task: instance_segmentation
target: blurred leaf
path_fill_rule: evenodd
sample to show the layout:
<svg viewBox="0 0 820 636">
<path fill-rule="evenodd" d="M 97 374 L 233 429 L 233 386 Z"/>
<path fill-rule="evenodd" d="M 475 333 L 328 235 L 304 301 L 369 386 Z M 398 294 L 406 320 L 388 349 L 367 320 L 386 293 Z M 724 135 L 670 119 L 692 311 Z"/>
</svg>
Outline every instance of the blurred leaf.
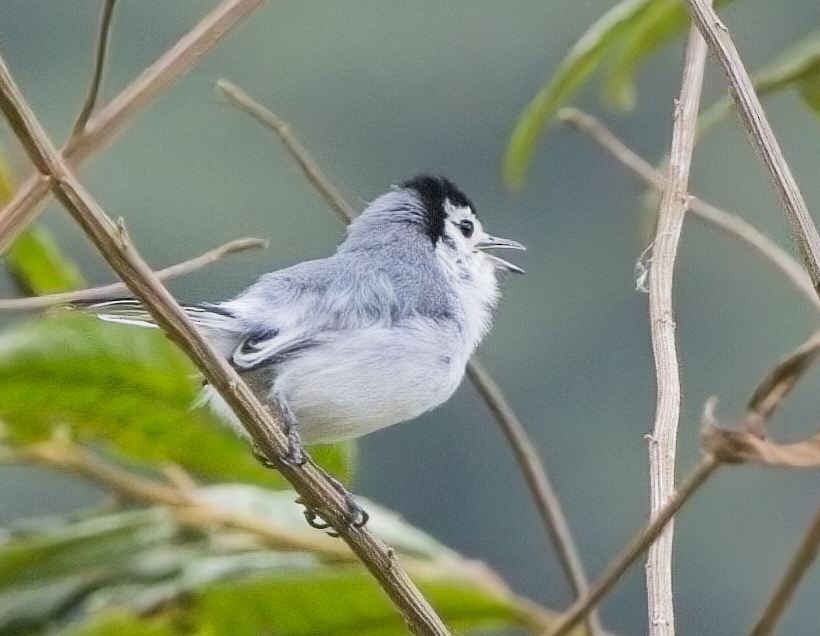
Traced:
<svg viewBox="0 0 820 636">
<path fill-rule="evenodd" d="M 753 80 L 757 93 L 761 96 L 780 90 L 796 87 L 807 104 L 816 112 L 820 113 L 820 31 L 815 31 L 779 55 L 774 61 L 753 73 Z M 724 118 L 732 111 L 732 100 L 727 96 L 705 110 L 700 116 L 698 122 L 698 133 L 702 134 Z"/>
<path fill-rule="evenodd" d="M 63 255 L 50 233 L 40 226 L 27 229 L 14 243 L 5 256 L 6 265 L 22 290 L 35 295 L 67 291 L 85 286 L 85 282 L 79 269 L 74 262 Z M 0 205 L 5 205 L 13 196 L 15 180 L 0 148 Z"/>
<path fill-rule="evenodd" d="M 5 205 L 11 198 L 14 192 L 14 184 L 15 180 L 10 168 L 5 159 L 4 149 L 0 148 L 0 204 Z"/>
<path fill-rule="evenodd" d="M 616 53 L 618 58 L 607 72 L 603 88 L 604 96 L 610 104 L 624 110 L 632 110 L 636 102 L 635 77 L 638 68 L 651 54 L 671 40 L 683 34 L 689 25 L 688 11 L 684 3 L 679 0 L 655 0 L 652 5 L 622 40 L 620 51 Z M 727 4 L 733 0 L 714 0 L 715 9 Z"/>
<path fill-rule="evenodd" d="M 56 429 L 64 426 L 78 442 L 95 442 L 116 451 L 121 457 L 142 462 L 175 462 L 200 477 L 212 480 L 235 480 L 285 487 L 287 483 L 277 472 L 263 468 L 248 451 L 247 444 L 218 422 L 208 410 L 191 407 L 201 385 L 189 361 L 157 330 L 112 325 L 68 310 L 58 317 L 26 323 L 0 334 L 0 418 L 5 422 L 9 439 L 22 444 L 50 438 Z M 349 444 L 318 448 L 314 458 L 343 480 L 349 479 L 353 453 Z"/>
<path fill-rule="evenodd" d="M 246 634 L 370 636 L 405 633 L 402 620 L 373 580 L 358 564 L 322 561 L 317 554 L 268 550 L 251 540 L 239 540 L 235 532 L 216 529 L 200 530 L 179 527 L 170 511 L 159 508 L 109 515 L 61 525 L 50 524 L 0 546 L 0 634 L 22 629 L 34 634 L 59 628 L 59 633 L 89 636 L 100 634 Z M 451 627 L 461 631 L 532 624 L 530 609 L 516 606 L 514 598 L 489 577 L 481 578 L 472 575 L 473 564 L 384 509 L 367 502 L 376 533 L 393 523 L 409 541 L 414 559 L 425 565 L 416 579 L 427 596 Z M 208 501 L 232 501 L 236 511 L 255 512 L 258 504 L 269 513 L 284 512 L 286 518 L 301 516 L 292 493 L 235 485 L 206 487 Z M 398 553 L 406 553 L 401 541 L 394 545 Z M 310 531 L 301 518 L 301 529 Z"/>
<path fill-rule="evenodd" d="M 550 124 L 558 110 L 581 88 L 604 61 L 614 61 L 613 74 L 604 91 L 608 98 L 622 106 L 630 106 L 634 101 L 633 75 L 636 69 L 658 47 L 682 33 L 688 23 L 686 8 L 680 0 L 622 0 L 595 22 L 572 47 L 548 82 L 528 105 L 516 123 L 507 145 L 503 162 L 503 177 L 509 188 L 518 189 L 522 184 L 539 138 Z M 732 0 L 716 0 L 715 5 L 726 4 Z"/>
<path fill-rule="evenodd" d="M 61 251 L 50 233 L 43 226 L 37 226 L 27 230 L 12 244 L 5 258 L 7 266 L 21 288 L 27 292 L 36 295 L 69 291 L 84 287 L 85 282 L 79 269 L 74 262 L 67 258 Z"/>
<path fill-rule="evenodd" d="M 630 31 L 638 20 L 649 11 L 657 0 L 622 0 L 591 26 L 571 49 L 547 84 L 530 103 L 519 118 L 508 142 L 503 163 L 504 178 L 509 187 L 520 188 L 527 168 L 531 161 L 538 138 L 551 121 L 557 111 L 583 84 L 598 67 L 610 47 Z"/>
<path fill-rule="evenodd" d="M 117 608 L 92 619 L 86 624 L 64 632 L 73 636 L 121 634 L 225 634 L 254 636 L 267 633 L 279 636 L 390 636 L 407 633 L 403 621 L 372 578 L 356 567 L 336 568 L 332 570 L 287 577 L 258 575 L 243 581 L 216 583 L 188 595 L 183 602 L 166 604 L 157 612 L 143 617 Z M 462 584 L 441 581 L 422 586 L 422 590 L 451 628 L 463 633 L 470 630 L 512 626 L 521 622 L 514 609 Z"/>
</svg>

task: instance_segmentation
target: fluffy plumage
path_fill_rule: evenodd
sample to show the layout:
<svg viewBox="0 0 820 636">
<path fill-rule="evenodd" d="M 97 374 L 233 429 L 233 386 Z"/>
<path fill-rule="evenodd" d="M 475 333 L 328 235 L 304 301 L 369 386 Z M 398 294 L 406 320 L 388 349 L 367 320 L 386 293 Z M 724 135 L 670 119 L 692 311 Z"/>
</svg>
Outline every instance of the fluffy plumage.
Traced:
<svg viewBox="0 0 820 636">
<path fill-rule="evenodd" d="M 348 236 L 332 257 L 302 263 L 265 275 L 231 301 L 186 307 L 192 319 L 263 397 L 278 399 L 295 418 L 298 432 L 305 444 L 326 443 L 355 437 L 415 417 L 447 400 L 459 385 L 470 355 L 490 327 L 491 315 L 498 298 L 496 271 L 519 268 L 482 251 L 492 247 L 522 247 L 516 243 L 491 237 L 483 231 L 469 200 L 447 179 L 423 176 L 408 181 L 373 201 L 348 228 Z M 149 316 L 133 301 L 112 301 L 93 308 L 103 319 L 131 324 L 151 324 Z M 235 417 L 215 391 L 205 386 L 203 399 L 225 419 L 239 427 Z"/>
</svg>

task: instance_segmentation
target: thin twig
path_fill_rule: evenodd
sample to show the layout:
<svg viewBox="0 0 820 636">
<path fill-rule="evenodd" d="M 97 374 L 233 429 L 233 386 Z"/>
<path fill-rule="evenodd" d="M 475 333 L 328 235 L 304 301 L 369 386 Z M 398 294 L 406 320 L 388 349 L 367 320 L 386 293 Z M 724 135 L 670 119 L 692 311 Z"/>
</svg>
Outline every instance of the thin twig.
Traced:
<svg viewBox="0 0 820 636">
<path fill-rule="evenodd" d="M 525 430 L 500 389 L 489 374 L 477 360 L 471 360 L 467 366 L 467 375 L 479 394 L 487 405 L 510 445 L 549 537 L 555 549 L 566 577 L 575 595 L 580 597 L 587 589 L 589 584 L 567 522 L 557 497 L 547 475 L 546 470 Z M 316 161 L 293 133 L 288 123 L 256 101 L 240 88 L 225 79 L 220 79 L 216 85 L 228 101 L 274 131 L 301 169 L 308 182 L 314 186 L 344 222 L 351 222 L 355 217 L 355 211 L 324 174 Z M 604 633 L 596 612 L 590 618 L 588 627 L 592 635 Z"/>
<path fill-rule="evenodd" d="M 690 194 L 688 200 L 690 211 L 702 219 L 726 231 L 729 235 L 741 240 L 753 248 L 782 272 L 790 282 L 815 309 L 820 311 L 820 300 L 806 271 L 790 254 L 742 218 L 718 208 Z M 621 163 L 634 172 L 648 185 L 662 191 L 666 183 L 666 177 L 622 142 L 596 118 L 575 108 L 564 108 L 558 114 L 559 119 L 591 137 Z"/>
<path fill-rule="evenodd" d="M 292 158 L 296 161 L 306 178 L 344 222 L 349 223 L 356 217 L 354 208 L 350 205 L 324 174 L 316 161 L 304 147 L 296 136 L 291 132 L 289 124 L 283 120 L 277 115 L 254 100 L 240 88 L 225 79 L 219 79 L 216 85 L 226 99 L 231 103 L 247 113 L 264 125 L 274 131 Z"/>
<path fill-rule="evenodd" d="M 108 298 L 128 291 L 127 286 L 121 282 L 110 284 L 92 288 L 33 297 L 10 299 L 0 299 L 0 311 L 25 311 L 42 310 L 55 306 L 70 303 L 88 302 Z M 164 282 L 192 273 L 230 254 L 257 248 L 265 248 L 269 245 L 267 239 L 253 238 L 240 238 L 221 245 L 193 258 L 154 272 L 158 279 Z"/>
<path fill-rule="evenodd" d="M 626 546 L 605 569 L 584 597 L 580 598 L 563 614 L 559 618 L 554 628 L 547 632 L 548 636 L 562 636 L 568 633 L 613 589 L 623 576 L 655 540 L 674 516 L 694 493 L 704 484 L 721 464 L 714 456 L 706 454 L 691 474 L 680 485 L 677 490 L 644 528 Z"/>
<path fill-rule="evenodd" d="M 522 424 L 501 390 L 480 362 L 474 358 L 467 369 L 467 375 L 495 418 L 512 449 L 552 545 L 555 549 L 562 568 L 575 596 L 581 598 L 588 592 L 589 583 L 567 520 L 543 464 Z M 604 634 L 597 612 L 593 610 L 589 613 L 587 624 L 590 634 Z"/>
<path fill-rule="evenodd" d="M 207 15 L 108 104 L 89 119 L 82 134 L 72 138 L 61 151 L 64 160 L 76 168 L 81 162 L 112 139 L 129 120 L 187 72 L 231 30 L 265 0 L 224 0 Z M 0 257 L 4 254 L 23 229 L 29 226 L 37 216 L 49 192 L 48 179 L 36 173 L 18 187 L 13 198 L 0 212 Z"/>
<path fill-rule="evenodd" d="M 85 128 L 96 104 L 102 80 L 108 43 L 108 38 L 116 0 L 104 0 L 98 32 L 98 39 L 95 54 L 95 61 L 93 73 L 87 96 L 71 130 L 69 140 L 81 134 Z"/>
<path fill-rule="evenodd" d="M 657 397 L 655 421 L 649 440 L 650 480 L 650 507 L 652 516 L 656 514 L 674 494 L 677 432 L 680 412 L 681 390 L 675 338 L 675 325 L 672 296 L 674 268 L 683 221 L 687 205 L 688 181 L 707 51 L 706 44 L 696 29 L 692 26 L 686 48 L 680 98 L 675 107 L 668 177 L 660 205 L 649 278 L 649 293 L 650 325 L 657 383 Z M 674 524 L 670 523 L 649 550 L 646 567 L 646 575 L 649 633 L 654 636 L 673 636 L 675 632 L 672 575 L 672 556 Z"/>
<path fill-rule="evenodd" d="M 774 632 L 774 628 L 792 600 L 795 592 L 807 572 L 816 559 L 820 545 L 820 510 L 819 508 L 808 531 L 791 560 L 782 578 L 778 584 L 764 610 L 751 631 L 749 636 L 768 636 Z"/>
<path fill-rule="evenodd" d="M 49 178 L 52 191 L 136 297 L 141 301 L 157 323 L 192 361 L 235 412 L 258 448 L 294 487 L 306 505 L 326 520 L 347 543 L 379 583 L 401 613 L 409 629 L 415 634 L 448 635 L 448 629 L 397 562 L 392 551 L 366 527 L 357 527 L 352 523 L 345 499 L 326 474 L 311 462 L 297 467 L 286 460 L 288 443 L 278 406 L 266 407 L 227 362 L 194 327 L 182 309 L 144 261 L 128 238 L 123 226 L 113 222 L 72 173 L 48 137 L 14 81 L 4 61 L 0 58 L 0 106 L 15 133 L 38 170 Z"/>
<path fill-rule="evenodd" d="M 751 79 L 725 26 L 707 0 L 686 0 L 693 20 L 724 69 L 729 89 L 745 127 L 754 146 L 758 150 L 783 204 L 793 237 L 803 258 L 815 289 L 820 293 L 820 238 L 805 201 L 770 125 L 755 90 Z"/>
</svg>

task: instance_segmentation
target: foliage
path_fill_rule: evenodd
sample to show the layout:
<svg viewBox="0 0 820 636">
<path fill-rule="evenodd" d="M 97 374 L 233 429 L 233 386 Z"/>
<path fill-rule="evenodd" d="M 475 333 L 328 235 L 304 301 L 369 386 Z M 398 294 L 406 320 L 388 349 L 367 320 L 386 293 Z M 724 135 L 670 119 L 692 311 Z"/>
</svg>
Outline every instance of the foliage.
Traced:
<svg viewBox="0 0 820 636">
<path fill-rule="evenodd" d="M 624 110 L 632 109 L 636 101 L 635 78 L 638 68 L 654 53 L 665 44 L 684 33 L 689 23 L 685 3 L 675 0 L 622 0 L 591 26 L 573 46 L 548 81 L 522 112 L 509 138 L 503 161 L 503 177 L 508 186 L 517 189 L 522 185 L 538 141 L 554 119 L 560 107 L 566 104 L 602 67 L 606 68 L 602 92 L 609 104 Z M 756 73 L 757 87 L 762 94 L 796 86 L 805 102 L 816 112 L 820 103 L 820 66 L 818 62 L 818 34 L 814 33 L 782 55 L 780 59 Z M 715 0 L 716 8 L 727 4 L 732 0 Z M 727 109 L 730 104 L 727 100 L 720 109 Z M 717 109 L 712 116 L 720 116 Z"/>
<path fill-rule="evenodd" d="M 318 555 L 264 544 L 248 536 L 237 536 L 227 531 L 185 528 L 168 509 L 153 508 L 91 517 L 76 521 L 51 521 L 19 534 L 0 547 L 0 633 L 50 634 L 55 628 L 72 635 L 121 634 L 247 634 L 274 633 L 278 635 L 357 634 L 376 636 L 403 632 L 402 621 L 370 576 L 357 563 L 324 560 Z M 452 626 L 461 630 L 527 624 L 530 620 L 503 590 L 490 581 L 472 575 L 453 552 L 391 514 L 368 502 L 373 529 L 388 536 L 399 554 L 411 554 L 427 573 L 418 579 L 429 598 Z M 250 486 L 233 485 L 203 488 L 205 500 L 222 503 L 230 500 L 236 512 L 259 514 L 280 526 L 306 529 L 293 492 L 264 490 Z"/>
</svg>

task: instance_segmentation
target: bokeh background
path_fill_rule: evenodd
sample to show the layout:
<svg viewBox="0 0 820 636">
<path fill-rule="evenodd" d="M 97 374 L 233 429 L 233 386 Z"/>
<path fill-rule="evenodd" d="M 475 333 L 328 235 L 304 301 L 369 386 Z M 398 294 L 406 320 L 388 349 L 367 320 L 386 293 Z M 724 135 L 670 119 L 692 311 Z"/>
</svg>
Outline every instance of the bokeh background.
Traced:
<svg viewBox="0 0 820 636">
<path fill-rule="evenodd" d="M 541 145 L 523 193 L 506 193 L 499 175 L 503 147 L 517 116 L 574 41 L 610 5 L 604 0 L 570 2 L 449 0 L 445 2 L 325 2 L 270 2 L 122 133 L 119 140 L 81 169 L 82 179 L 111 215 L 124 217 L 133 239 L 150 263 L 170 265 L 242 234 L 270 238 L 270 249 L 233 258 L 172 284 L 175 295 L 186 300 L 224 299 L 263 272 L 332 252 L 344 229 L 267 131 L 215 97 L 214 81 L 226 76 L 286 118 L 346 196 L 362 206 L 395 182 L 422 171 L 447 174 L 473 198 L 489 231 L 525 242 L 530 250 L 518 259 L 529 275 L 507 280 L 495 327 L 478 354 L 506 392 L 538 446 L 567 511 L 589 573 L 598 573 L 643 521 L 647 512 L 647 456 L 644 436 L 652 425 L 654 386 L 645 294 L 634 291 L 633 265 L 646 245 L 646 219 L 640 203 L 641 185 L 587 140 L 571 130 L 554 127 Z M 390 507 L 461 552 L 488 562 L 519 591 L 557 609 L 572 600 L 507 447 L 475 391 L 466 383 L 449 403 L 429 415 L 362 439 L 356 490 Z M 737 417 L 752 388 L 776 359 L 799 343 L 816 325 L 812 310 L 781 277 L 755 254 L 692 218 L 685 225 L 675 283 L 684 396 L 680 435 L 680 475 L 696 463 L 698 421 L 705 398 L 717 394 L 723 419 Z M 736 467 L 720 473 L 679 517 L 675 563 L 678 623 L 684 634 L 739 634 L 748 628 L 818 506 L 819 475 Z M 1 0 L 0 49 L 54 139 L 64 138 L 85 94 L 100 2 L 95 1 Z M 743 216 L 786 246 L 789 238 L 781 208 L 738 123 L 730 122 L 714 130 L 696 149 L 692 191 Z M 121 0 L 117 7 L 103 100 L 112 97 L 216 3 L 190 0 L 171 3 Z M 652 58 L 639 75 L 639 103 L 634 113 L 613 113 L 600 105 L 596 88 L 585 91 L 576 103 L 601 115 L 633 147 L 654 162 L 669 144 L 673 98 L 680 84 L 681 42 Z M 820 24 L 818 0 L 742 0 L 723 12 L 749 68 L 757 68 Z M 35 470 L 4 468 L 0 470 L 0 522 L 91 505 L 101 493 L 83 483 Z M 820 211 L 820 121 L 789 91 L 765 100 L 767 109 L 811 209 Z M 606 626 L 623 634 L 646 631 L 642 569 L 638 566 L 603 606 Z M 820 373 L 812 373 L 777 419 L 781 438 L 796 439 L 816 430 Z M 52 204 L 43 219 L 95 284 L 113 277 L 60 208 Z M 818 633 L 820 569 L 814 568 L 782 626 L 783 634 Z M 28 175 L 29 165 L 4 128 L 2 139 L 18 176 Z M 722 94 L 721 77 L 713 63 L 707 76 L 706 104 Z M 0 274 L 0 297 L 15 294 L 12 282 Z"/>
</svg>

